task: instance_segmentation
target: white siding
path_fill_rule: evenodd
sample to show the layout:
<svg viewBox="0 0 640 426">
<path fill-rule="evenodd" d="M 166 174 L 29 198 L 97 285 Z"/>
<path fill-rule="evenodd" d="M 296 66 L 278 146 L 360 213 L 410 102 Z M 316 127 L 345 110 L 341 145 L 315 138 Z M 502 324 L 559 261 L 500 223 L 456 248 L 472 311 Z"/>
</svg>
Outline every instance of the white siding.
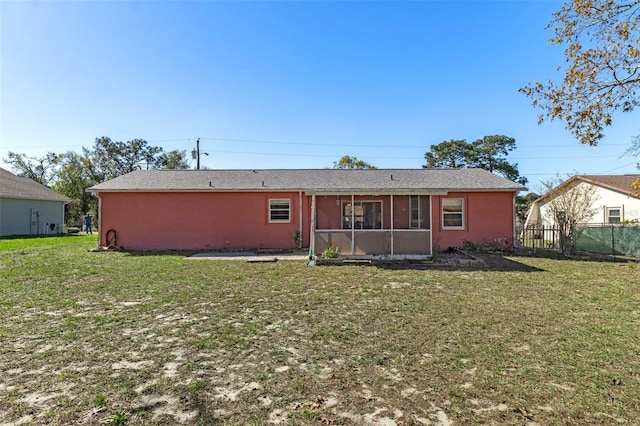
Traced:
<svg viewBox="0 0 640 426">
<path fill-rule="evenodd" d="M 625 194 L 607 189 L 599 186 L 595 186 L 598 197 L 594 204 L 594 208 L 598 210 L 594 217 L 587 223 L 592 224 L 607 224 L 606 212 L 607 208 L 621 208 L 621 220 L 640 220 L 640 199 L 631 197 Z M 547 216 L 547 209 L 545 204 L 540 204 L 540 214 L 543 225 L 552 225 L 553 223 Z M 580 182 L 579 185 L 591 185 L 585 182 Z"/>
<path fill-rule="evenodd" d="M 60 201 L 51 201 L 5 198 L 0 198 L 0 235 L 4 236 L 15 235 L 31 235 L 54 234 L 62 233 L 62 228 L 64 220 L 64 203 Z M 31 219 L 31 212 L 33 208 L 37 213 L 33 222 Z M 55 224 L 55 229 L 52 231 L 48 225 Z"/>
</svg>

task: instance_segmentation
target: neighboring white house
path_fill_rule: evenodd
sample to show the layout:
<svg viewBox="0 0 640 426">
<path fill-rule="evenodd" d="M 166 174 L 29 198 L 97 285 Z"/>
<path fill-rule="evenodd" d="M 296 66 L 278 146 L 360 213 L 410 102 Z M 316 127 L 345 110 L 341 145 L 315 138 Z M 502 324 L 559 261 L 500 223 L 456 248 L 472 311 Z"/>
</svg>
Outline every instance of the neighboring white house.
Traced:
<svg viewBox="0 0 640 426">
<path fill-rule="evenodd" d="M 62 233 L 64 221 L 64 204 L 71 201 L 66 197 L 30 179 L 16 176 L 0 167 L 0 236 L 19 235 L 41 235 Z"/>
<path fill-rule="evenodd" d="M 640 197 L 634 193 L 632 186 L 633 182 L 640 179 L 640 175 L 576 175 L 565 181 L 533 202 L 528 214 L 525 226 L 538 225 L 554 225 L 553 221 L 547 213 L 547 204 L 561 193 L 577 186 L 590 186 L 595 188 L 595 200 L 592 206 L 596 211 L 595 215 L 587 223 L 591 225 L 614 224 L 629 221 L 640 221 Z"/>
</svg>

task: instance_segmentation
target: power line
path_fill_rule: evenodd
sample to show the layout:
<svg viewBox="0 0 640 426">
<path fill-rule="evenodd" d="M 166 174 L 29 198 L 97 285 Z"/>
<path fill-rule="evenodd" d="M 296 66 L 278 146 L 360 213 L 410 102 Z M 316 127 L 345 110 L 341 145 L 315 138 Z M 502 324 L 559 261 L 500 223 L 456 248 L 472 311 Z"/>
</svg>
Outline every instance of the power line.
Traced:
<svg viewBox="0 0 640 426">
<path fill-rule="evenodd" d="M 356 147 L 373 148 L 418 148 L 425 149 L 424 147 L 429 147 L 437 144 L 425 143 L 423 147 L 420 145 L 400 145 L 389 143 L 391 144 L 355 144 L 333 143 L 311 142 L 291 142 L 267 140 L 238 139 L 230 138 L 217 138 L 208 137 L 199 139 L 204 140 L 249 143 L 269 144 L 290 145 L 324 146 Z M 516 150 L 521 149 L 556 148 L 570 148 L 580 146 L 575 144 L 552 144 L 550 145 L 520 146 L 515 148 Z M 606 147 L 615 146 L 629 146 L 629 144 L 607 144 Z"/>
<path fill-rule="evenodd" d="M 336 155 L 324 154 L 302 154 L 284 153 L 262 152 L 233 151 L 219 150 L 209 150 L 209 152 L 231 154 L 255 155 L 266 156 L 274 156 L 297 157 L 303 157 L 326 158 L 334 158 L 335 160 Z M 386 156 L 382 157 L 372 156 L 367 156 L 367 158 L 380 159 L 408 160 L 416 160 L 416 157 L 392 157 Z"/>
<path fill-rule="evenodd" d="M 209 152 L 232 154 L 257 155 L 274 156 L 314 157 L 323 158 L 334 158 L 336 155 L 324 154 L 312 154 L 304 153 L 300 154 L 288 153 L 259 152 L 255 151 L 239 151 L 217 150 L 209 150 Z M 552 156 L 550 157 L 519 157 L 509 158 L 509 160 L 523 161 L 536 160 L 561 159 L 591 159 L 594 157 L 588 156 L 567 156 L 563 157 L 559 156 Z M 422 161 L 422 157 L 418 158 L 414 157 L 401 157 L 379 156 L 367 156 L 367 158 L 374 159 L 414 160 L 418 159 Z M 618 156 L 599 156 L 596 158 L 618 158 Z"/>
<path fill-rule="evenodd" d="M 361 144 L 325 143 L 292 142 L 268 140 L 239 139 L 231 138 L 218 138 L 206 137 L 199 140 L 232 142 L 277 145 L 300 146 L 329 147 L 340 147 L 346 150 L 354 148 L 391 148 L 395 149 L 404 148 L 416 149 L 421 147 L 413 145 Z M 250 151 L 208 150 L 210 152 L 230 154 L 291 157 L 324 158 L 334 158 L 336 154 L 316 154 L 304 153 L 300 154 Z M 526 156 L 516 156 L 508 156 L 509 161 L 525 161 L 559 159 L 593 159 L 595 156 L 542 156 L 538 157 Z M 171 142 L 185 142 L 190 143 L 198 138 L 190 138 L 157 139 L 146 141 L 150 143 Z M 423 156 L 413 157 L 366 156 L 370 159 L 405 160 L 422 160 Z M 551 147 L 573 147 L 577 145 L 567 145 L 555 144 L 553 145 L 542 145 L 519 147 L 515 150 L 525 149 Z M 42 146 L 34 146 L 30 148 L 58 148 L 85 147 L 82 145 L 46 145 Z M 596 158 L 621 158 L 613 155 L 605 156 L 600 155 Z M 613 171 L 634 164 L 636 162 L 610 169 Z M 628 146 L 628 144 L 610 144 L 607 146 Z M 4 148 L 13 148 L 4 146 Z"/>
<path fill-rule="evenodd" d="M 346 148 L 373 148 L 416 149 L 427 149 L 431 146 L 436 144 L 426 142 L 424 145 L 400 145 L 391 143 L 387 144 L 352 144 L 324 142 L 285 141 L 250 139 L 224 138 L 205 137 L 201 137 L 200 140 L 247 143 L 277 145 L 324 146 L 336 146 Z M 515 150 L 547 148 L 566 148 L 579 147 L 575 144 L 555 143 L 557 144 L 551 144 L 527 146 L 517 146 Z M 185 137 L 183 138 L 155 139 L 146 141 L 150 143 L 181 142 L 190 142 L 198 137 Z M 85 145 L 39 145 L 30 147 L 34 148 L 56 148 L 85 147 Z M 630 146 L 627 143 L 611 144 L 602 145 L 607 147 L 622 146 Z M 3 146 L 10 149 L 25 147 L 22 143 L 21 145 Z"/>
<path fill-rule="evenodd" d="M 595 173 L 598 174 L 604 174 L 609 173 L 616 170 L 627 167 L 631 165 L 636 165 L 640 164 L 634 161 L 634 162 L 621 166 L 611 169 L 601 173 Z"/>
</svg>

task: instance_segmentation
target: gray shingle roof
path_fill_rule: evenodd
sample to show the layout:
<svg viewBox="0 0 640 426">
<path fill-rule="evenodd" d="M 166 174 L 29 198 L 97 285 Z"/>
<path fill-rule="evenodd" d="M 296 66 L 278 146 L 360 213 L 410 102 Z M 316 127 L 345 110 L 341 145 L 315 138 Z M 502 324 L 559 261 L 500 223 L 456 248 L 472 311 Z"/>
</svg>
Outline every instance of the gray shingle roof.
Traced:
<svg viewBox="0 0 640 426">
<path fill-rule="evenodd" d="M 58 193 L 39 183 L 27 178 L 17 176 L 4 169 L 0 168 L 0 197 L 7 198 L 15 198 L 54 201 L 69 202 L 70 199 Z"/>
<path fill-rule="evenodd" d="M 89 188 L 93 192 L 117 192 L 128 191 L 151 192 L 220 191 L 303 191 L 311 193 L 335 193 L 340 192 L 369 193 L 435 192 L 450 191 L 524 191 L 525 187 L 482 169 L 384 169 L 362 170 L 328 169 L 258 169 L 256 170 L 138 170 Z"/>
</svg>

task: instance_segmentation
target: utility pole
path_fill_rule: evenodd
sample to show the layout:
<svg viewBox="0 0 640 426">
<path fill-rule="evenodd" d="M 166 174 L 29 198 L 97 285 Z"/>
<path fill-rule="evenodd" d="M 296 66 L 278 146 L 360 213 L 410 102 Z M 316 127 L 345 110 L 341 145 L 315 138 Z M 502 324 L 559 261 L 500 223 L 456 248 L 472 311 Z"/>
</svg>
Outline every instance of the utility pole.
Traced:
<svg viewBox="0 0 640 426">
<path fill-rule="evenodd" d="M 200 149 L 200 138 L 197 138 L 196 145 L 196 149 L 192 151 L 192 158 L 197 160 L 197 170 L 200 170 L 200 154 L 201 156 Z M 204 152 L 203 153 L 204 155 L 208 155 L 208 153 Z"/>
<path fill-rule="evenodd" d="M 196 147 L 197 153 L 197 170 L 200 170 L 200 138 L 197 138 L 197 149 Z"/>
</svg>

